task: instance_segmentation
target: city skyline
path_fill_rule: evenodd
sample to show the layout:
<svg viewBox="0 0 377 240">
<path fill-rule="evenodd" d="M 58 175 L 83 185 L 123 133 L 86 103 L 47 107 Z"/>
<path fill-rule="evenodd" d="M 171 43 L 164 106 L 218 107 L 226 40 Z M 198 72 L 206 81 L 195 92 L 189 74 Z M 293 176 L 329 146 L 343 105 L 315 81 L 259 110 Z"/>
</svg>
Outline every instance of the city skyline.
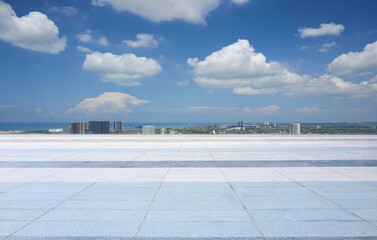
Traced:
<svg viewBox="0 0 377 240">
<path fill-rule="evenodd" d="M 148 0 L 139 4 L 133 0 L 53 1 L 0 1 L 0 77 L 2 85 L 0 97 L 0 122 L 71 122 L 86 119 L 118 119 L 124 122 L 234 122 L 241 120 L 248 122 L 292 122 L 373 121 L 377 120 L 377 25 L 377 3 L 373 1 L 297 1 L 213 0 L 172 2 L 164 0 L 156 4 Z M 175 5 L 174 11 L 163 11 L 170 3 Z"/>
</svg>

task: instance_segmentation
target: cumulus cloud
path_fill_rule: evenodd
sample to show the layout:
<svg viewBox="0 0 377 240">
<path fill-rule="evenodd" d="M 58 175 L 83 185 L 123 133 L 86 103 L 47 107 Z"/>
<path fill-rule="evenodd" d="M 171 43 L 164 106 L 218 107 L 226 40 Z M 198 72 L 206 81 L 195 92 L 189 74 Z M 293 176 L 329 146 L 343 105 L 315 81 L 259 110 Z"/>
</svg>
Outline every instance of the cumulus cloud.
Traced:
<svg viewBox="0 0 377 240">
<path fill-rule="evenodd" d="M 354 83 L 349 81 L 345 81 L 337 76 L 330 74 L 325 74 L 317 78 L 311 78 L 306 81 L 302 83 L 285 90 L 284 94 L 288 96 L 295 96 L 307 93 L 320 96 L 331 96 L 339 98 L 358 97 L 356 98 L 372 97 L 377 95 L 377 76 L 368 81 L 363 81 L 359 83 Z"/>
<path fill-rule="evenodd" d="M 80 42 L 86 43 L 95 42 L 101 45 L 106 46 L 108 45 L 108 41 L 106 37 L 99 37 L 99 38 L 95 40 L 92 35 L 92 31 L 90 29 L 86 29 L 85 31 L 78 34 L 77 37 Z"/>
<path fill-rule="evenodd" d="M 82 67 L 85 70 L 93 72 L 99 75 L 102 81 L 107 82 L 114 82 L 119 85 L 124 86 L 137 86 L 141 84 L 135 80 L 150 76 L 155 75 L 159 73 L 162 69 L 158 62 L 151 58 L 139 57 L 133 54 L 128 54 L 116 55 L 108 52 L 108 53 L 94 52 L 86 55 L 86 58 Z"/>
<path fill-rule="evenodd" d="M 83 52 L 90 53 L 93 51 L 88 48 L 83 46 L 77 46 L 76 48 L 77 50 Z"/>
<path fill-rule="evenodd" d="M 92 35 L 91 36 L 92 31 L 88 29 L 85 30 L 85 31 L 78 34 L 77 36 L 78 40 L 85 43 L 90 42 L 94 41 L 93 40 Z"/>
<path fill-rule="evenodd" d="M 18 17 L 10 5 L 0 0 L 0 39 L 11 43 L 16 46 L 34 51 L 38 51 L 56 54 L 66 49 L 67 38 L 63 37 L 59 38 L 59 29 L 52 20 L 48 19 L 46 15 L 40 12 L 31 12 L 27 15 L 20 17 Z"/>
<path fill-rule="evenodd" d="M 363 75 L 372 73 L 377 71 L 377 41 L 366 45 L 363 51 L 359 52 L 350 52 L 341 55 L 335 58 L 328 66 L 328 72 L 339 75 L 353 75 L 358 74 Z"/>
<path fill-rule="evenodd" d="M 128 94 L 117 92 L 106 92 L 94 98 L 86 98 L 76 106 L 67 110 L 67 113 L 74 113 L 95 114 L 100 113 L 104 114 L 125 113 L 132 112 L 132 108 L 150 102 L 145 100 L 141 100 L 135 97 Z"/>
<path fill-rule="evenodd" d="M 189 80 L 183 80 L 185 81 L 181 81 L 177 82 L 178 86 L 183 86 L 181 87 L 185 86 L 188 86 L 189 84 Z"/>
<path fill-rule="evenodd" d="M 298 29 L 299 34 L 301 38 L 312 37 L 322 36 L 327 35 L 333 35 L 337 36 L 341 34 L 342 30 L 343 32 L 345 28 L 342 24 L 328 23 L 322 23 L 319 28 L 312 28 L 302 27 Z"/>
<path fill-rule="evenodd" d="M 257 53 L 247 40 L 238 40 L 237 42 L 228 46 L 224 47 L 220 50 L 215 52 L 208 56 L 202 61 L 200 61 L 196 58 L 188 58 L 187 63 L 194 68 L 194 72 L 195 76 L 194 81 L 203 87 L 216 88 L 220 87 L 227 88 L 237 88 L 249 86 L 249 85 L 260 88 L 264 88 L 270 86 L 276 86 L 297 83 L 302 81 L 302 77 L 285 69 L 279 62 L 267 62 L 265 56 L 261 53 Z M 249 92 L 252 91 L 252 87 L 250 87 Z"/>
<path fill-rule="evenodd" d="M 319 52 L 323 52 L 324 53 L 330 51 L 328 50 L 336 46 L 336 44 L 334 41 L 330 43 L 325 43 L 322 45 L 320 49 L 318 49 Z"/>
<path fill-rule="evenodd" d="M 92 0 L 93 5 L 102 7 L 108 4 L 112 6 L 116 10 L 122 12 L 126 11 L 131 12 L 142 17 L 155 22 L 167 21 L 171 21 L 175 19 L 182 20 L 189 23 L 201 24 L 205 24 L 205 18 L 207 14 L 217 7 L 221 1 L 219 0 L 161 0 L 158 1 L 154 0 L 142 0 L 144 1 L 136 0 Z M 238 2 L 242 2 L 242 0 L 238 0 Z"/>
<path fill-rule="evenodd" d="M 250 1 L 248 0 L 232 0 L 233 3 L 237 5 L 242 5 L 247 3 L 248 2 Z"/>
<path fill-rule="evenodd" d="M 53 12 L 57 12 L 68 16 L 74 15 L 78 13 L 78 11 L 75 7 L 71 6 L 60 7 L 54 6 L 50 8 L 49 7 L 49 11 Z"/>
<path fill-rule="evenodd" d="M 153 47 L 157 47 L 159 43 L 152 34 L 151 34 L 140 33 L 136 35 L 136 39 L 138 40 L 124 40 L 123 43 L 124 43 L 131 47 L 135 48 L 144 47 L 149 48 Z"/>
<path fill-rule="evenodd" d="M 285 68 L 278 62 L 266 61 L 266 57 L 261 53 L 257 53 L 247 40 L 238 40 L 238 42 L 225 47 L 218 51 L 214 52 L 201 61 L 197 58 L 191 58 L 187 60 L 188 65 L 192 66 L 194 70 L 194 81 L 200 86 L 208 88 L 233 88 L 233 93 L 243 95 L 251 95 L 281 93 L 287 96 L 297 96 L 308 93 L 314 95 L 336 97 L 372 97 L 377 95 L 377 87 L 375 78 L 368 81 L 364 81 L 360 83 L 354 83 L 350 81 L 346 81 L 333 74 L 325 74 L 320 77 L 316 78 L 305 75 L 299 75 Z M 368 60 L 371 62 L 368 68 L 372 69 L 376 61 Z M 371 50 L 371 46 L 365 48 Z M 330 66 L 329 69 L 334 70 Z"/>
<path fill-rule="evenodd" d="M 108 41 L 106 37 L 101 37 L 97 40 L 98 44 L 105 46 L 109 45 L 108 44 Z"/>
</svg>

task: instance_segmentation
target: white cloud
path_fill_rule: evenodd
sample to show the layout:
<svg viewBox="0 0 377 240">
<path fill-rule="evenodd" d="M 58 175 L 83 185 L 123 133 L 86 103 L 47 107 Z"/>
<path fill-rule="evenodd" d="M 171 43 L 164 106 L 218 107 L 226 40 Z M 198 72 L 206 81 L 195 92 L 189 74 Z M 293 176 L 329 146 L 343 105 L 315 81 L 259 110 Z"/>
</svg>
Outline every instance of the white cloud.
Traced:
<svg viewBox="0 0 377 240">
<path fill-rule="evenodd" d="M 16 46 L 27 49 L 55 54 L 56 54 L 65 49 L 67 40 L 65 37 L 59 38 L 59 29 L 52 20 L 48 19 L 46 15 L 40 12 L 31 12 L 27 15 L 23 16 L 19 18 L 9 4 L 0 1 L 0 39 L 11 43 Z"/>
<path fill-rule="evenodd" d="M 233 88 L 233 94 L 250 95 L 281 93 L 287 96 L 297 96 L 309 93 L 313 95 L 347 98 L 348 97 L 372 97 L 377 95 L 377 80 L 364 81 L 360 83 L 354 83 L 350 81 L 346 81 L 332 74 L 325 74 L 318 78 L 314 78 L 307 75 L 299 75 L 290 71 L 285 68 L 279 62 L 267 62 L 265 56 L 261 53 L 256 53 L 247 40 L 239 40 L 239 41 L 209 55 L 202 61 L 196 58 L 187 59 L 187 63 L 194 68 L 194 81 L 202 87 L 211 88 Z M 370 60 L 372 65 L 376 62 Z M 365 49 L 372 49 L 370 47 Z"/>
<path fill-rule="evenodd" d="M 284 94 L 288 96 L 294 96 L 301 95 L 305 93 L 309 93 L 314 95 L 323 96 L 329 96 L 341 98 L 346 98 L 351 97 L 356 98 L 372 97 L 377 95 L 377 77 L 374 78 L 368 81 L 364 81 L 360 83 L 355 83 L 348 81 L 348 82 L 334 75 L 329 74 L 325 74 L 317 78 L 312 78 L 308 79 L 303 83 L 297 85 L 285 90 Z"/>
<path fill-rule="evenodd" d="M 98 44 L 105 46 L 109 45 L 108 44 L 108 41 L 106 37 L 101 37 L 97 40 Z"/>
<path fill-rule="evenodd" d="M 136 41 L 130 40 L 125 40 L 122 42 L 126 44 L 129 46 L 134 48 L 143 47 L 157 47 L 159 43 L 158 42 L 152 34 L 150 34 L 140 33 L 136 35 Z"/>
<path fill-rule="evenodd" d="M 37 107 L 35 111 L 37 114 L 41 113 L 42 111 L 43 110 L 39 107 Z"/>
<path fill-rule="evenodd" d="M 19 106 L 17 105 L 0 105 L 0 109 L 11 108 L 15 108 Z"/>
<path fill-rule="evenodd" d="M 298 29 L 299 34 L 301 38 L 312 37 L 322 36 L 327 35 L 333 35 L 337 36 L 341 34 L 342 30 L 343 32 L 345 28 L 342 24 L 328 23 L 322 23 L 319 28 L 311 28 L 303 27 Z"/>
<path fill-rule="evenodd" d="M 254 89 L 248 86 L 247 87 L 243 87 L 235 88 L 233 89 L 233 93 L 243 95 L 251 95 L 264 94 L 268 94 L 277 93 L 278 91 L 278 89 L 272 88 L 258 89 Z"/>
<path fill-rule="evenodd" d="M 221 111 L 231 111 L 236 110 L 239 108 L 237 107 L 225 107 L 209 106 L 194 106 L 190 107 L 186 107 L 186 109 L 190 110 L 199 111 L 206 111 L 210 110 Z"/>
<path fill-rule="evenodd" d="M 53 12 L 57 12 L 68 16 L 74 15 L 78 13 L 78 11 L 75 7 L 71 6 L 60 7 L 54 6 L 49 9 L 49 10 Z"/>
<path fill-rule="evenodd" d="M 80 42 L 86 43 L 95 42 L 101 45 L 106 46 L 108 45 L 108 41 L 106 37 L 100 37 L 96 40 L 94 39 L 92 35 L 92 31 L 90 29 L 86 29 L 85 31 L 78 34 L 77 37 Z"/>
<path fill-rule="evenodd" d="M 296 109 L 296 112 L 305 113 L 315 113 L 325 111 L 321 109 L 320 109 L 316 106 L 312 106 L 314 107 L 305 107 Z"/>
<path fill-rule="evenodd" d="M 141 84 L 135 80 L 150 76 L 155 75 L 159 73 L 162 69 L 158 62 L 151 58 L 139 57 L 133 54 L 129 54 L 117 55 L 110 53 L 104 53 L 94 52 L 87 55 L 84 63 L 82 67 L 85 70 L 90 71 L 96 73 L 101 76 L 101 80 L 105 82 L 114 82 L 122 86 L 137 86 Z"/>
<path fill-rule="evenodd" d="M 100 113 L 104 114 L 125 113 L 132 112 L 132 108 L 149 102 L 150 101 L 142 100 L 128 94 L 117 92 L 106 92 L 94 98 L 86 98 L 75 107 L 67 110 L 67 113 L 76 113 L 95 114 Z"/>
<path fill-rule="evenodd" d="M 247 3 L 248 2 L 250 1 L 248 0 L 232 0 L 233 3 L 237 5 L 242 5 Z"/>
<path fill-rule="evenodd" d="M 280 113 L 280 107 L 276 105 L 270 105 L 266 107 L 260 107 L 255 109 L 255 112 L 262 114 L 276 114 Z"/>
<path fill-rule="evenodd" d="M 88 29 L 86 29 L 85 32 L 82 32 L 77 35 L 77 37 L 79 40 L 80 41 L 86 43 L 91 42 L 93 41 L 92 34 L 91 36 L 92 31 Z"/>
<path fill-rule="evenodd" d="M 136 0 L 92 0 L 92 4 L 96 6 L 104 6 L 109 3 L 114 9 L 121 12 L 128 11 L 145 18 L 155 22 L 167 21 L 171 21 L 177 19 L 185 21 L 189 23 L 201 24 L 205 24 L 205 18 L 207 14 L 217 7 L 221 1 L 219 0 L 161 0 L 158 1 L 154 0 L 142 0 L 144 1 Z"/>
<path fill-rule="evenodd" d="M 77 50 L 83 52 L 90 53 L 93 51 L 88 48 L 83 46 L 77 46 L 76 48 Z"/>
<path fill-rule="evenodd" d="M 363 51 L 359 52 L 350 52 L 341 55 L 335 58 L 328 66 L 328 72 L 333 73 L 339 75 L 353 75 L 358 74 L 362 75 L 377 72 L 377 41 L 366 45 Z"/>
<path fill-rule="evenodd" d="M 300 50 L 305 50 L 309 48 L 309 46 L 305 45 L 301 47 Z"/>
<path fill-rule="evenodd" d="M 269 105 L 266 107 L 259 107 L 255 109 L 250 109 L 252 108 L 246 107 L 242 108 L 242 111 L 249 114 L 251 113 L 264 114 L 276 114 L 280 113 L 280 107 L 276 105 Z"/>
<path fill-rule="evenodd" d="M 183 80 L 185 81 L 181 81 L 177 82 L 178 85 L 183 87 L 184 86 L 188 86 L 189 84 L 189 80 Z"/>
<path fill-rule="evenodd" d="M 85 31 L 78 34 L 77 36 L 78 40 L 85 43 L 90 42 L 94 41 L 93 40 L 91 33 L 92 31 L 88 29 L 85 30 Z"/>
<path fill-rule="evenodd" d="M 281 64 L 277 62 L 267 62 L 265 56 L 261 53 L 256 53 L 254 49 L 247 40 L 238 40 L 237 42 L 228 46 L 224 47 L 220 50 L 209 55 L 202 61 L 200 61 L 196 58 L 188 58 L 187 63 L 194 68 L 194 72 L 195 76 L 194 81 L 203 87 L 216 88 L 222 87 L 225 88 L 236 88 L 245 87 L 250 85 L 254 87 L 263 88 L 270 86 L 277 86 L 297 83 L 302 81 L 302 77 L 283 68 Z"/>
<path fill-rule="evenodd" d="M 324 43 L 318 51 L 321 52 L 326 53 L 324 52 L 328 52 L 328 50 L 336 46 L 336 44 L 334 41 L 330 43 Z"/>
</svg>

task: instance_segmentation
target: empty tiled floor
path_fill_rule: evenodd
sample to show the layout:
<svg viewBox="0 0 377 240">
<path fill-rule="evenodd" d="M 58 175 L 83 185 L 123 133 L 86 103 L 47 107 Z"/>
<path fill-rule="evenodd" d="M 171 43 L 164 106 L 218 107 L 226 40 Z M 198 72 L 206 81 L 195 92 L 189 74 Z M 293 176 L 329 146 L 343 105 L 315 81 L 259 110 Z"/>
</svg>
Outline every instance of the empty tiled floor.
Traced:
<svg viewBox="0 0 377 240">
<path fill-rule="evenodd" d="M 197 135 L 156 136 L 96 135 L 79 136 L 69 135 L 0 135 L 0 239 L 61 238 L 119 237 L 127 239 L 184 238 L 222 238 L 289 237 L 307 238 L 326 237 L 330 238 L 377 237 L 377 136 L 276 136 L 230 135 L 223 136 Z"/>
</svg>

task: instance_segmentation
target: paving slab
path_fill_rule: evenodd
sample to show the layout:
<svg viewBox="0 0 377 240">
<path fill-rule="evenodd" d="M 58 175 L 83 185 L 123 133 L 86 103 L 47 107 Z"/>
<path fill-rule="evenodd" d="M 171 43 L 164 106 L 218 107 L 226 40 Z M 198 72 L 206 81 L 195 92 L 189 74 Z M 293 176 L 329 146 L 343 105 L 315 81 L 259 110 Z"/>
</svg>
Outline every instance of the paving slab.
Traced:
<svg viewBox="0 0 377 240">
<path fill-rule="evenodd" d="M 235 239 L 308 239 L 328 238 L 334 240 L 377 239 L 377 136 L 355 135 L 350 136 L 344 135 L 291 136 L 287 135 L 136 135 L 31 135 L 0 135 L 0 239 L 49 239 L 53 240 L 94 239 L 184 240 Z"/>
</svg>

